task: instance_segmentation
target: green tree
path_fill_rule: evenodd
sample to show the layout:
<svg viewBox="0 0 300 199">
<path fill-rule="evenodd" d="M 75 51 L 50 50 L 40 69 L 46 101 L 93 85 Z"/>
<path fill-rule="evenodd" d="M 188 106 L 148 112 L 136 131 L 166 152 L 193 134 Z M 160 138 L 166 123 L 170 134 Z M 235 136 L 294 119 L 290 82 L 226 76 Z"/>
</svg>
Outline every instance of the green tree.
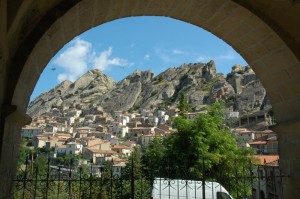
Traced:
<svg viewBox="0 0 300 199">
<path fill-rule="evenodd" d="M 184 113 L 192 111 L 194 108 L 194 106 L 190 104 L 187 103 L 187 99 L 185 94 L 181 93 L 180 97 L 179 98 L 179 103 L 177 107 L 179 109 L 181 117 L 182 116 L 184 115 Z"/>
<path fill-rule="evenodd" d="M 18 166 L 18 172 L 21 168 L 20 167 L 25 163 L 27 154 L 28 152 L 28 147 L 26 147 L 26 143 L 27 143 L 25 139 L 22 139 L 21 142 L 19 151 Z"/>
<path fill-rule="evenodd" d="M 150 184 L 151 184 L 149 179 L 145 176 L 145 171 L 144 169 L 145 167 L 142 162 L 142 157 L 141 153 L 137 150 L 135 149 L 128 158 L 122 177 L 123 180 L 122 185 L 124 187 L 123 192 L 124 193 L 123 197 L 124 199 L 131 198 L 131 187 L 133 182 L 135 188 L 134 190 L 134 194 L 136 198 L 141 198 L 148 197 L 150 194 L 151 188 Z"/>
<path fill-rule="evenodd" d="M 208 110 L 207 114 L 199 114 L 193 121 L 184 117 L 180 116 L 175 119 L 172 126 L 178 130 L 163 141 L 163 147 L 158 147 L 157 151 L 153 146 L 160 146 L 157 141 L 149 145 L 150 148 L 145 150 L 144 158 L 148 163 L 157 161 L 162 159 L 161 164 L 157 163 L 160 167 L 159 177 L 167 177 L 185 179 L 200 179 L 204 177 L 219 182 L 224 186 L 232 193 L 236 194 L 234 198 L 242 198 L 245 194 L 249 194 L 251 186 L 244 190 L 244 185 L 250 183 L 247 177 L 242 181 L 233 180 L 238 176 L 244 176 L 249 173 L 246 172 L 246 167 L 251 160 L 252 150 L 240 149 L 237 145 L 236 140 L 231 133 L 229 129 L 225 124 L 224 115 L 224 108 L 222 102 L 215 102 Z"/>
<path fill-rule="evenodd" d="M 152 179 L 158 175 L 159 171 L 165 164 L 165 159 L 166 148 L 164 145 L 164 139 L 160 137 L 155 137 L 143 151 L 142 162 L 146 167 L 146 169 L 145 173 L 148 178 L 152 180 Z"/>
</svg>

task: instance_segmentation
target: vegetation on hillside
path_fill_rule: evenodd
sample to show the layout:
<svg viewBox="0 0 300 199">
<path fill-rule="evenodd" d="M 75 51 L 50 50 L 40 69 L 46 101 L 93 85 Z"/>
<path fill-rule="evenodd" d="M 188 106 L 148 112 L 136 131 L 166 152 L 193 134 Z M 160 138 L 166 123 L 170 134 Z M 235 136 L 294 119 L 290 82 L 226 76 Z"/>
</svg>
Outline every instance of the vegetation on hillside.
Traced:
<svg viewBox="0 0 300 199">
<path fill-rule="evenodd" d="M 150 171 L 156 171 L 156 176 L 162 177 L 182 179 L 196 179 L 207 178 L 219 182 L 224 186 L 232 193 L 237 193 L 236 198 L 241 198 L 243 194 L 250 194 L 250 186 L 244 191 L 245 184 L 250 185 L 250 178 L 245 178 L 243 183 L 235 181 L 234 178 L 242 176 L 249 177 L 250 173 L 245 172 L 249 164 L 252 160 L 253 151 L 246 149 L 242 149 L 238 147 L 235 139 L 232 135 L 229 129 L 225 124 L 224 115 L 224 110 L 221 103 L 216 102 L 212 105 L 206 114 L 199 114 L 193 121 L 182 116 L 177 117 L 172 124 L 178 131 L 165 139 L 157 138 L 146 148 L 142 158 L 144 165 L 148 166 Z"/>
</svg>

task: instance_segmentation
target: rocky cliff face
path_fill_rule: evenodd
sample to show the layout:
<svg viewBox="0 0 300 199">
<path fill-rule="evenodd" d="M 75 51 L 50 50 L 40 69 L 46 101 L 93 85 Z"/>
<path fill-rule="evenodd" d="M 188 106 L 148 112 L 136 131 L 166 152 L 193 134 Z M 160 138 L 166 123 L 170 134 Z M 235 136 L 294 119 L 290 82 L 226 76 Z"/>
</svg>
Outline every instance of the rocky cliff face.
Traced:
<svg viewBox="0 0 300 199">
<path fill-rule="evenodd" d="M 51 110 L 51 108 L 57 107 L 68 106 L 75 103 L 81 104 L 84 106 L 88 106 L 96 100 L 115 87 L 115 83 L 112 78 L 107 76 L 100 71 L 95 69 L 86 73 L 73 83 L 69 81 L 65 81 L 61 83 L 54 88 L 47 92 L 42 94 L 32 101 L 29 105 L 27 113 L 32 116 L 42 114 Z"/>
<path fill-rule="evenodd" d="M 206 104 L 210 104 L 219 99 L 224 99 L 228 108 L 235 111 L 239 111 L 242 114 L 248 114 L 269 107 L 265 90 L 249 66 L 234 65 L 231 72 L 226 76 L 216 73 L 216 67 L 214 61 L 206 63 L 201 63 L 185 64 L 178 67 L 170 68 L 155 77 L 152 71 L 142 71 L 138 70 L 131 74 L 121 81 L 115 84 L 113 80 L 97 70 L 90 71 L 73 83 L 66 80 L 48 92 L 43 94 L 30 103 L 28 110 L 29 115 L 34 115 L 49 111 L 52 108 L 72 104 L 79 104 L 83 107 L 93 104 L 103 107 L 106 112 L 119 111 L 126 111 L 130 109 L 147 108 L 152 108 L 156 106 L 160 106 L 177 105 L 180 94 L 182 93 L 186 95 L 189 103 L 193 104 L 198 111 Z"/>
</svg>

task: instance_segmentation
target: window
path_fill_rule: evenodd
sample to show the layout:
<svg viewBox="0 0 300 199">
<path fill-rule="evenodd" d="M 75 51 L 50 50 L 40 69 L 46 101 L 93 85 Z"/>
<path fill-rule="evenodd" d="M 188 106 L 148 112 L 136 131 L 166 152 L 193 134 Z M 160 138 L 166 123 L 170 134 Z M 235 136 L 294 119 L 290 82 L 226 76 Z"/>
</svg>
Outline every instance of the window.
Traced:
<svg viewBox="0 0 300 199">
<path fill-rule="evenodd" d="M 217 199 L 231 199 L 231 198 L 227 193 L 221 192 L 217 192 Z"/>
</svg>

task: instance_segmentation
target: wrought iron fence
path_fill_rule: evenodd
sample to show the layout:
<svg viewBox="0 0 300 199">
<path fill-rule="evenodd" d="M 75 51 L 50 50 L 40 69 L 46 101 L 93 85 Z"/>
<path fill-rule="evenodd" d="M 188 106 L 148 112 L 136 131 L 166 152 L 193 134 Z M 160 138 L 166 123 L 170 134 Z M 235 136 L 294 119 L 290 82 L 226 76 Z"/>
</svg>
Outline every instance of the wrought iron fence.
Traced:
<svg viewBox="0 0 300 199">
<path fill-rule="evenodd" d="M 168 198 L 206 198 L 210 194 L 210 198 L 221 199 L 231 198 L 225 195 L 231 194 L 233 198 L 252 198 L 251 192 L 255 189 L 256 191 L 260 192 L 263 186 L 271 191 L 274 197 L 280 198 L 280 186 L 283 176 L 279 169 L 276 173 L 274 167 L 267 171 L 267 165 L 259 166 L 251 164 L 243 165 L 242 172 L 235 171 L 234 175 L 220 172 L 206 171 L 203 162 L 202 167 L 202 174 L 197 177 L 188 175 L 184 169 L 171 167 L 172 165 L 164 168 L 163 172 L 138 164 L 133 161 L 125 167 L 115 167 L 112 162 L 108 162 L 104 165 L 100 166 L 94 165 L 75 165 L 73 159 L 68 166 L 52 164 L 51 158 L 47 157 L 44 162 L 36 163 L 27 158 L 23 168 L 19 170 L 15 182 L 15 187 L 14 194 L 15 198 L 39 198 L 52 199 L 57 198 L 83 199 L 88 198 L 92 199 L 96 198 L 105 199 L 148 199 L 152 197 L 157 199 Z M 226 189 L 233 190 L 230 194 L 223 190 L 223 184 L 227 185 Z M 243 189 L 232 189 L 228 186 L 236 186 L 239 185 Z M 227 193 L 223 195 L 220 193 Z"/>
</svg>

